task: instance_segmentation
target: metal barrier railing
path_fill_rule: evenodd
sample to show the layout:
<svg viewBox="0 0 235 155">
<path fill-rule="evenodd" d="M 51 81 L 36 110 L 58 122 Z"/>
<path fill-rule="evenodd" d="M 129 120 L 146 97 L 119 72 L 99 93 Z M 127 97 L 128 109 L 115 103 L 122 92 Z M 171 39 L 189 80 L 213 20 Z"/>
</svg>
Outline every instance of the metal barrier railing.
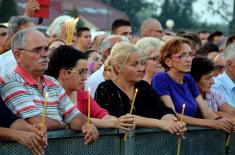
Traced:
<svg viewBox="0 0 235 155">
<path fill-rule="evenodd" d="M 157 129 L 150 129 L 140 128 L 130 132 L 129 132 L 127 141 L 124 141 L 123 137 L 125 132 L 121 130 L 101 129 L 99 138 L 96 142 L 91 145 L 84 145 L 83 134 L 68 130 L 64 130 L 48 132 L 48 147 L 45 153 L 47 155 L 145 155 L 176 155 L 178 138 L 177 136 L 169 134 L 170 133 Z M 224 131 L 205 128 L 194 127 L 189 127 L 184 139 L 182 140 L 181 147 L 181 155 L 235 155 L 235 136 L 232 136 L 229 148 L 227 152 L 226 151 L 225 142 L 226 144 L 227 135 Z M 0 155 L 30 155 L 30 151 L 23 146 L 14 142 L 10 142 L 0 141 Z"/>
</svg>

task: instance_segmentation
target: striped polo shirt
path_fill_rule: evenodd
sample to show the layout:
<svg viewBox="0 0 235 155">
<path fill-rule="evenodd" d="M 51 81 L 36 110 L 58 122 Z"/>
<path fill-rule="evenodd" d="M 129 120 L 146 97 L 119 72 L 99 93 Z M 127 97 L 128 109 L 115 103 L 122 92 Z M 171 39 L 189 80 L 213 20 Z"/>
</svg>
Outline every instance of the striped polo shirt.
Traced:
<svg viewBox="0 0 235 155">
<path fill-rule="evenodd" d="M 43 106 L 45 102 L 47 103 L 46 116 L 49 118 L 54 119 L 59 121 L 63 121 L 69 124 L 73 119 L 76 116 L 80 113 L 75 106 L 70 100 L 66 94 L 64 90 L 54 78 L 49 76 L 43 75 L 40 77 L 43 85 L 38 86 L 36 81 L 31 78 L 23 69 L 17 66 L 13 72 L 7 74 L 0 78 L 0 94 L 4 102 L 11 111 L 23 119 L 29 118 L 38 115 L 42 115 L 43 111 Z M 48 94 L 48 96 L 44 102 L 44 95 L 46 91 Z M 42 87 L 42 92 L 37 88 Z"/>
</svg>

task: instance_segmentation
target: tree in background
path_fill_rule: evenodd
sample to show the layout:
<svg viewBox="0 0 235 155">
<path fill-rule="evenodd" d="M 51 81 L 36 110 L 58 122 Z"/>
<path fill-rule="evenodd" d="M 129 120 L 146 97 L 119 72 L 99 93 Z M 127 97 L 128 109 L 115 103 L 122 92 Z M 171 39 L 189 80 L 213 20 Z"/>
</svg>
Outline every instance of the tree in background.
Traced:
<svg viewBox="0 0 235 155">
<path fill-rule="evenodd" d="M 193 18 L 193 9 L 192 7 L 193 3 L 197 0 L 164 0 L 161 7 L 161 11 L 159 15 L 153 15 L 153 17 L 157 18 L 163 25 L 164 27 L 164 23 L 169 19 L 171 19 L 174 21 L 175 25 L 174 29 L 190 29 L 195 25 L 195 21 Z"/>
<path fill-rule="evenodd" d="M 17 7 L 16 2 L 15 0 L 2 0 L 1 4 L 0 5 L 0 11 L 1 17 L 0 15 L 0 20 L 1 24 L 3 22 L 8 22 L 9 19 L 13 16 L 18 15 L 17 11 Z"/>
<path fill-rule="evenodd" d="M 69 16 L 74 17 L 74 18 L 79 17 L 79 16 L 80 14 L 77 8 L 76 9 L 76 5 L 75 7 L 74 5 L 72 10 L 68 10 L 67 13 Z M 85 25 L 84 21 L 80 18 L 79 18 L 79 22 L 77 23 L 76 27 L 83 27 Z"/>
<path fill-rule="evenodd" d="M 232 0 L 233 4 L 232 6 L 230 3 L 232 1 L 220 0 L 218 1 L 208 0 L 208 10 L 210 10 L 211 11 L 213 15 L 218 15 L 227 22 L 225 23 L 228 24 L 228 30 L 229 28 L 228 33 L 231 34 L 235 34 L 235 0 Z M 227 8 L 232 7 L 232 10 L 231 10 Z"/>
<path fill-rule="evenodd" d="M 110 5 L 115 8 L 124 12 L 129 16 L 129 21 L 131 22 L 133 30 L 134 33 L 138 32 L 141 24 L 142 23 L 142 19 L 139 15 L 143 12 L 152 7 L 152 4 L 149 3 L 144 0 L 101 0 L 101 1 Z"/>
</svg>

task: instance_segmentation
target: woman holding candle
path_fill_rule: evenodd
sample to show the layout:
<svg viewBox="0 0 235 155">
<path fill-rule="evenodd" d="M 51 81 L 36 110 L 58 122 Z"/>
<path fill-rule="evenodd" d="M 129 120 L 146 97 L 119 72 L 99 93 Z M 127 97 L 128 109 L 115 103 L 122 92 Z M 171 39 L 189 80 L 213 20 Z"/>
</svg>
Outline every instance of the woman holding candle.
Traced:
<svg viewBox="0 0 235 155">
<path fill-rule="evenodd" d="M 231 132 L 233 125 L 232 121 L 224 118 L 218 117 L 218 115 L 209 110 L 209 109 L 205 102 L 201 96 L 197 87 L 194 81 L 191 76 L 187 74 L 191 69 L 191 65 L 193 57 L 192 55 L 191 44 L 187 39 L 179 38 L 173 38 L 164 44 L 160 52 L 160 59 L 161 63 L 165 69 L 165 72 L 157 73 L 154 77 L 152 81 L 152 85 L 154 89 L 164 103 L 167 107 L 171 107 L 177 113 L 177 117 L 180 118 L 180 113 L 182 110 L 182 104 L 185 104 L 185 114 L 184 121 L 189 124 L 220 129 L 222 129 L 228 132 Z M 199 112 L 204 119 L 195 118 L 199 117 Z"/>
<path fill-rule="evenodd" d="M 91 118 L 91 122 L 96 126 L 102 128 L 118 128 L 128 130 L 135 128 L 134 120 L 133 116 L 129 115 L 120 116 L 119 118 L 114 117 L 109 115 L 107 111 L 99 106 L 91 96 L 88 96 L 88 92 L 83 90 L 84 82 L 87 78 L 87 63 L 86 56 L 81 52 L 72 47 L 66 46 L 59 46 L 53 53 L 50 60 L 48 69 L 45 74 L 55 77 L 60 83 L 65 90 L 66 93 L 70 98 L 73 103 L 77 105 L 78 108 L 83 114 L 88 115 L 88 103 L 90 103 L 90 110 L 89 110 Z"/>
<path fill-rule="evenodd" d="M 111 51 L 110 60 L 111 72 L 115 73 L 115 78 L 113 79 L 102 82 L 98 87 L 96 91 L 95 98 L 98 104 L 102 107 L 108 110 L 111 115 L 118 117 L 126 114 L 130 112 L 132 101 L 134 104 L 133 113 L 135 116 L 135 121 L 137 126 L 146 127 L 154 127 L 163 129 L 168 131 L 173 134 L 183 134 L 186 130 L 185 123 L 178 122 L 172 109 L 165 107 L 151 87 L 146 81 L 142 81 L 143 74 L 144 70 L 144 66 L 141 54 L 138 48 L 134 47 L 132 44 L 123 42 L 115 44 Z M 135 100 L 134 102 L 135 89 L 138 89 Z"/>
</svg>

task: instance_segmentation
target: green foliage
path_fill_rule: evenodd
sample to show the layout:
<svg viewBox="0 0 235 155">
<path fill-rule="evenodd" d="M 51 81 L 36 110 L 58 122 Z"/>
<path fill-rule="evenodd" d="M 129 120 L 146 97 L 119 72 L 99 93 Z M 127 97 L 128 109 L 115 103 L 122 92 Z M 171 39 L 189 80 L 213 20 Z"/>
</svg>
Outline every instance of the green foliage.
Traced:
<svg viewBox="0 0 235 155">
<path fill-rule="evenodd" d="M 76 9 L 76 5 L 75 7 L 74 5 L 72 10 L 68 10 L 67 12 L 69 16 L 74 17 L 74 18 L 79 17 L 79 13 L 80 14 L 77 8 Z M 77 23 L 76 27 L 83 27 L 85 24 L 85 22 L 80 18 L 78 23 Z"/>
<path fill-rule="evenodd" d="M 106 3 L 117 9 L 122 11 L 126 13 L 129 17 L 129 21 L 131 22 L 133 30 L 134 33 L 138 32 L 141 24 L 142 22 L 142 18 L 139 17 L 140 13 L 151 7 L 151 5 L 145 0 L 102 0 L 102 2 Z"/>
<path fill-rule="evenodd" d="M 3 0 L 0 6 L 0 11 L 1 17 L 0 15 L 0 20 L 1 24 L 3 22 L 8 22 L 9 19 L 13 16 L 18 15 L 17 11 L 17 7 L 16 2 L 15 0 Z"/>
<path fill-rule="evenodd" d="M 175 24 L 175 28 L 181 28 L 186 29 L 191 28 L 194 23 L 195 25 L 193 18 L 193 11 L 192 4 L 197 0 L 165 0 L 162 5 L 161 8 L 161 12 L 159 15 L 155 15 L 154 17 L 160 20 L 161 23 L 165 23 L 168 19 L 172 19 L 173 20 Z M 164 27 L 164 24 L 163 25 Z"/>
</svg>

